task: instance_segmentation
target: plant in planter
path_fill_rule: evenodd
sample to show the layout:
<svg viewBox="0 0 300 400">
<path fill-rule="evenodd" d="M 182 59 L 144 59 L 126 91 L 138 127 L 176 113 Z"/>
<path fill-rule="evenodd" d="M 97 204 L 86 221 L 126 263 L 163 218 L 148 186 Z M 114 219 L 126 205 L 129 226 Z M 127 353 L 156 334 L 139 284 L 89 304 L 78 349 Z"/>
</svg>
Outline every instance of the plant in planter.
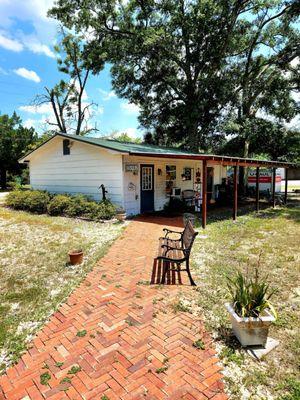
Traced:
<svg viewBox="0 0 300 400">
<path fill-rule="evenodd" d="M 71 265 L 75 265 L 80 264 L 83 262 L 83 251 L 80 249 L 73 249 L 75 250 L 70 250 L 68 254 L 69 254 L 70 262 Z"/>
<path fill-rule="evenodd" d="M 231 303 L 226 303 L 225 306 L 230 315 L 232 326 L 234 333 L 240 342 L 242 346 L 251 346 L 256 345 L 265 346 L 268 336 L 269 326 L 277 317 L 276 312 L 269 300 L 276 291 L 269 286 L 264 279 L 259 276 L 258 268 L 256 268 L 253 277 L 245 276 L 239 271 L 233 278 L 228 277 L 228 287 L 231 298 Z"/>
<path fill-rule="evenodd" d="M 118 208 L 116 211 L 116 216 L 117 220 L 122 221 L 124 221 L 126 218 L 126 213 L 124 209 L 122 208 Z"/>
</svg>

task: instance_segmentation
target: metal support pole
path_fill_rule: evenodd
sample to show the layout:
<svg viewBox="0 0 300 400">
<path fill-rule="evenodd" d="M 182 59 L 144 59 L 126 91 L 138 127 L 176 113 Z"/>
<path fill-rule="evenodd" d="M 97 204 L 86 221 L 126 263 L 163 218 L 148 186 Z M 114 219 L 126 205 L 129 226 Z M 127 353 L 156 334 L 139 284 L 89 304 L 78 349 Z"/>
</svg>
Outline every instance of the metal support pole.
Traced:
<svg viewBox="0 0 300 400">
<path fill-rule="evenodd" d="M 237 166 L 234 166 L 234 191 L 233 208 L 233 220 L 236 220 L 237 216 L 237 212 L 238 198 L 238 192 L 237 187 L 238 189 L 237 182 Z"/>
<path fill-rule="evenodd" d="M 207 216 L 207 161 L 205 160 L 203 160 L 203 170 L 202 189 L 202 228 L 204 229 L 206 228 Z"/>
<path fill-rule="evenodd" d="M 272 181 L 272 206 L 274 209 L 275 205 L 275 193 L 276 177 L 276 168 L 273 168 Z"/>
<path fill-rule="evenodd" d="M 257 167 L 256 170 L 256 210 L 258 213 L 259 209 L 259 167 Z"/>
<path fill-rule="evenodd" d="M 284 199 L 284 203 L 287 204 L 287 200 L 288 184 L 288 168 L 286 168 L 285 171 L 285 188 Z"/>
</svg>

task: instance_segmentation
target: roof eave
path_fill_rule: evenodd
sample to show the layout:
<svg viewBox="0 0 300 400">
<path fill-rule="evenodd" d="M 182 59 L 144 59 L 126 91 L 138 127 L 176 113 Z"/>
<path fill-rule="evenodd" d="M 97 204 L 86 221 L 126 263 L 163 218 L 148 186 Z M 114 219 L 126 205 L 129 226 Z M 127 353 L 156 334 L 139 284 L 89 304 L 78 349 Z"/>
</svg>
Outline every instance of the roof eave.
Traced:
<svg viewBox="0 0 300 400">
<path fill-rule="evenodd" d="M 275 161 L 263 160 L 240 158 L 236 157 L 224 156 L 211 155 L 201 154 L 170 154 L 166 153 L 162 154 L 141 152 L 130 152 L 130 155 L 135 156 L 153 157 L 160 158 L 186 159 L 193 160 L 203 160 L 220 165 L 229 166 L 231 165 L 255 167 L 263 166 L 266 167 L 278 167 L 286 168 L 294 167 L 298 166 L 294 163 Z"/>
</svg>

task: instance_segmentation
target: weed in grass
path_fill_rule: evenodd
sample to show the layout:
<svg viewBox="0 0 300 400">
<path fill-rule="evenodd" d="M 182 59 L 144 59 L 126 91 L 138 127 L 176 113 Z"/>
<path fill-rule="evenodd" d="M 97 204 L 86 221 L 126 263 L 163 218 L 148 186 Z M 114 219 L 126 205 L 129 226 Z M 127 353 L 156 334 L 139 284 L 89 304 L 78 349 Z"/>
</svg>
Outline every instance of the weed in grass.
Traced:
<svg viewBox="0 0 300 400">
<path fill-rule="evenodd" d="M 229 362 L 232 362 L 238 365 L 239 366 L 241 366 L 244 361 L 244 355 L 235 351 L 235 349 L 231 347 L 225 346 L 220 353 L 219 356 L 222 360 L 224 364 L 224 365 L 228 365 Z"/>
<path fill-rule="evenodd" d="M 176 301 L 178 302 L 172 304 L 171 306 L 174 313 L 181 312 L 190 312 L 190 308 L 184 304 L 183 303 L 180 299 L 179 301 Z"/>
<path fill-rule="evenodd" d="M 277 386 L 277 390 L 281 389 L 285 391 L 286 393 L 279 398 L 279 400 L 299 400 L 300 398 L 300 380 L 295 378 L 296 377 L 290 377 L 286 379 L 285 380 L 285 381 Z"/>
<path fill-rule="evenodd" d="M 43 385 L 48 386 L 48 382 L 49 382 L 51 378 L 51 374 L 50 376 L 49 372 L 46 372 L 40 375 L 40 383 Z"/>
<path fill-rule="evenodd" d="M 141 280 L 137 282 L 137 285 L 150 285 L 150 281 L 148 280 Z"/>
<path fill-rule="evenodd" d="M 106 395 L 102 395 L 101 398 L 101 400 L 109 400 L 109 397 Z"/>
<path fill-rule="evenodd" d="M 130 326 L 134 326 L 134 322 L 130 319 L 126 319 L 125 322 Z"/>
<path fill-rule="evenodd" d="M 205 346 L 204 342 L 200 339 L 196 340 L 193 344 L 193 348 L 194 347 L 198 349 L 205 350 Z"/>
<path fill-rule="evenodd" d="M 45 363 L 42 368 L 43 369 L 49 369 L 49 365 L 46 363 Z"/>
<path fill-rule="evenodd" d="M 97 337 L 93 334 L 90 334 L 91 339 L 92 338 L 93 338 Z"/>
<path fill-rule="evenodd" d="M 68 374 L 74 375 L 81 371 L 81 367 L 79 365 L 75 365 L 73 366 L 72 366 L 70 370 L 69 369 Z"/>
<path fill-rule="evenodd" d="M 78 331 L 76 335 L 76 336 L 81 337 L 82 337 L 86 336 L 87 332 L 86 330 L 80 330 L 82 331 Z"/>
</svg>

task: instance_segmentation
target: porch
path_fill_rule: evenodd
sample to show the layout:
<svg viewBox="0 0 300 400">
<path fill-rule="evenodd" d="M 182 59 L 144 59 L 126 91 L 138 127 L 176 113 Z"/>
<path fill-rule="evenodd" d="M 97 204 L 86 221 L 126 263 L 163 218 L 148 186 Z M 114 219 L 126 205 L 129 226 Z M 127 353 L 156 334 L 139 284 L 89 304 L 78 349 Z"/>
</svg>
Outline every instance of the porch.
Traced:
<svg viewBox="0 0 300 400">
<path fill-rule="evenodd" d="M 208 209 L 214 209 L 220 206 L 228 206 L 232 208 L 232 215 L 233 221 L 237 219 L 239 202 L 238 191 L 239 169 L 243 168 L 251 171 L 251 177 L 250 181 L 252 186 L 249 198 L 250 203 L 254 201 L 256 211 L 260 208 L 260 195 L 264 185 L 260 175 L 266 168 L 271 172 L 267 178 L 269 183 L 269 189 L 265 191 L 265 197 L 268 204 L 274 207 L 276 202 L 276 189 L 277 179 L 276 172 L 277 168 L 284 168 L 286 178 L 285 190 L 282 199 L 282 203 L 286 203 L 287 197 L 288 168 L 293 164 L 283 162 L 271 161 L 265 161 L 213 155 L 195 154 L 162 154 L 132 153 L 123 158 L 124 184 L 124 207 L 129 215 L 133 215 L 156 211 L 162 211 L 171 200 L 184 201 L 193 211 L 201 213 L 201 224 L 204 229 L 207 223 L 207 215 Z M 231 176 L 227 175 L 229 167 L 232 171 Z"/>
</svg>

